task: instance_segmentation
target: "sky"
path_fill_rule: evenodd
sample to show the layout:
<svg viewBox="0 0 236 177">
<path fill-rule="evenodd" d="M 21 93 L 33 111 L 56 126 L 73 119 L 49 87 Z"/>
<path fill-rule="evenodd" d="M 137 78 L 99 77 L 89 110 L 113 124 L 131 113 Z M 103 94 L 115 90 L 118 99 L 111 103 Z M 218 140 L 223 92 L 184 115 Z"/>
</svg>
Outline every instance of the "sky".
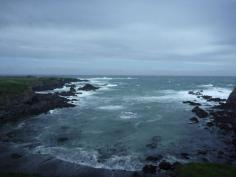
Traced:
<svg viewBox="0 0 236 177">
<path fill-rule="evenodd" d="M 236 0 L 112 0 L 0 0 L 0 74 L 33 74 L 86 75 L 202 75 L 236 76 Z"/>
</svg>

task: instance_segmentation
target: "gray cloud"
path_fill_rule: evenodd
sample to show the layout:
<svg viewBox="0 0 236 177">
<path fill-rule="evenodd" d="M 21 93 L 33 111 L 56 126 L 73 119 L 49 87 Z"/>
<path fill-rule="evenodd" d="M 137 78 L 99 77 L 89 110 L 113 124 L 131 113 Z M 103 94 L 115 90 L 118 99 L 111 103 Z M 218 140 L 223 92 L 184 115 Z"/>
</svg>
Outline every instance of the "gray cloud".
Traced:
<svg viewBox="0 0 236 177">
<path fill-rule="evenodd" d="M 0 69 L 2 74 L 20 73 L 41 74 L 39 73 L 56 74 L 64 73 L 69 74 L 149 74 L 156 75 L 160 74 L 185 75 L 236 75 L 236 36 L 235 32 L 236 26 L 236 0 L 202 0 L 198 1 L 190 0 L 179 1 L 149 0 L 132 0 L 128 1 L 94 0 L 85 1 L 79 0 L 60 1 L 52 0 L 33 1 L 29 0 L 0 0 Z"/>
</svg>

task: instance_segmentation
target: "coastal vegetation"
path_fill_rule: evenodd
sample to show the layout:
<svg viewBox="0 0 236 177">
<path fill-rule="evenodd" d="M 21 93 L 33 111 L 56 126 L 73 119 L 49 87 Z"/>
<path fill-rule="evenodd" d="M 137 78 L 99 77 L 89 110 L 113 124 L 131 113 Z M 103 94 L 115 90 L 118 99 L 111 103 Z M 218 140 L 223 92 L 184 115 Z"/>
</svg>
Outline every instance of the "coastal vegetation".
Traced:
<svg viewBox="0 0 236 177">
<path fill-rule="evenodd" d="M 175 176 L 178 177 L 234 177 L 236 174 L 236 167 L 234 166 L 222 164 L 204 163 L 188 163 L 190 164 L 182 165 L 178 166 L 175 171 Z"/>
<path fill-rule="evenodd" d="M 0 121 L 3 122 L 14 120 L 18 120 L 18 118 L 22 117 L 26 117 L 39 114 L 44 113 L 52 109 L 66 107 L 70 107 L 74 105 L 68 103 L 68 99 L 61 97 L 57 94 L 37 94 L 36 91 L 50 90 L 63 87 L 67 83 L 68 83 L 78 80 L 73 78 L 51 77 L 36 77 L 28 76 L 26 77 L 0 77 Z"/>
</svg>

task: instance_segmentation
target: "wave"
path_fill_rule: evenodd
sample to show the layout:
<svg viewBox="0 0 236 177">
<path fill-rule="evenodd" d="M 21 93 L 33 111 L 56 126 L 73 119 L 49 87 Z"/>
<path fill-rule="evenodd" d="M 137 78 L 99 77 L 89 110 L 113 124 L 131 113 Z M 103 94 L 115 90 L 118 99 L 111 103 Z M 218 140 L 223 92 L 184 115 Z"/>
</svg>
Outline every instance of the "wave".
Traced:
<svg viewBox="0 0 236 177">
<path fill-rule="evenodd" d="M 194 95 L 188 94 L 189 90 L 172 90 L 166 89 L 168 90 L 161 90 L 153 92 L 152 95 L 140 96 L 125 97 L 124 100 L 124 101 L 129 102 L 139 102 L 143 103 L 158 102 L 164 102 L 166 103 L 171 102 L 191 100 L 196 100 L 201 103 L 201 102 L 204 103 L 207 101 L 201 98 L 198 98 Z M 215 98 L 227 99 L 232 90 L 228 88 L 216 87 L 210 87 L 208 88 L 203 90 L 203 95 L 207 95 L 211 96 Z M 197 91 L 199 90 L 195 90 L 193 91 Z"/>
<path fill-rule="evenodd" d="M 120 118 L 123 119 L 133 119 L 137 118 L 137 113 L 131 112 L 123 112 L 120 114 Z"/>
<path fill-rule="evenodd" d="M 35 148 L 34 153 L 36 153 L 52 155 L 56 158 L 62 160 L 82 165 L 89 166 L 96 168 L 112 169 L 121 170 L 125 170 L 134 171 L 139 170 L 141 169 L 143 165 L 138 158 L 136 154 L 127 155 L 121 156 L 113 155 L 109 158 L 107 159 L 103 159 L 102 163 L 99 160 L 99 154 L 97 151 L 93 150 L 85 150 L 82 148 L 74 148 L 74 149 L 59 147 L 49 147 L 39 146 Z"/>
<path fill-rule="evenodd" d="M 95 77 L 91 78 L 87 78 L 92 81 L 93 80 L 112 80 L 114 78 L 108 77 Z"/>
<path fill-rule="evenodd" d="M 210 87 L 214 87 L 214 85 L 212 84 L 204 84 L 197 86 L 200 87 L 207 88 Z"/>
<path fill-rule="evenodd" d="M 124 109 L 124 107 L 120 105 L 109 105 L 107 106 L 102 106 L 98 107 L 98 109 L 105 110 L 113 111 L 114 110 L 119 110 Z"/>
<path fill-rule="evenodd" d="M 206 95 L 208 95 L 214 97 L 225 99 L 227 99 L 230 94 L 232 90 L 230 88 L 214 87 L 212 88 L 208 88 L 210 89 L 203 90 L 203 94 Z"/>
</svg>

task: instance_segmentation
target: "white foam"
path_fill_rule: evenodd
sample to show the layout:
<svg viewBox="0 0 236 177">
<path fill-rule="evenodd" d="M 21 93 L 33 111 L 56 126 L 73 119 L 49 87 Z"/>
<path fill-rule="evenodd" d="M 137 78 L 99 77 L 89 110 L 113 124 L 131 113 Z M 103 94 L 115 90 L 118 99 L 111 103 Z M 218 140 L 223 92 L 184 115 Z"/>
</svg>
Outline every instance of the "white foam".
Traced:
<svg viewBox="0 0 236 177">
<path fill-rule="evenodd" d="M 98 161 L 98 157 L 99 155 L 97 151 L 93 150 L 85 150 L 82 148 L 74 148 L 74 149 L 59 147 L 49 147 L 39 146 L 35 148 L 34 153 L 46 154 L 50 154 L 54 156 L 58 159 L 59 159 L 70 162 L 87 166 L 90 166 L 95 168 L 114 169 L 127 170 L 132 171 L 139 170 L 141 169 L 143 165 L 134 154 L 125 156 L 117 156 L 113 155 L 111 158 L 107 159 L 102 163 Z"/>
<path fill-rule="evenodd" d="M 137 113 L 131 112 L 123 112 L 120 114 L 120 118 L 123 119 L 133 119 L 137 118 Z"/>
<path fill-rule="evenodd" d="M 52 114 L 53 114 L 55 110 L 50 110 L 49 113 Z"/>
<path fill-rule="evenodd" d="M 108 77 L 96 77 L 92 78 L 90 78 L 88 79 L 92 81 L 95 80 L 112 80 L 114 78 Z"/>
<path fill-rule="evenodd" d="M 197 97 L 198 96 L 187 93 L 190 91 L 186 90 L 179 90 L 181 91 L 175 90 L 160 90 L 153 92 L 153 95 L 141 96 L 124 97 L 124 101 L 132 102 L 136 101 L 137 102 L 147 103 L 154 102 L 166 102 L 164 103 L 180 101 L 193 100 L 197 100 L 197 102 L 204 103 L 207 101 L 201 98 L 197 98 Z M 208 88 L 203 90 L 203 95 L 208 95 L 214 97 L 212 98 L 216 98 L 227 99 L 232 90 L 228 88 L 214 87 L 210 87 Z M 194 92 L 198 91 L 199 90 L 194 90 Z"/>
<path fill-rule="evenodd" d="M 216 98 L 227 99 L 230 94 L 232 90 L 228 88 L 216 87 L 212 87 L 214 88 L 210 88 L 203 91 L 203 94 L 206 95 L 212 96 L 212 97 Z"/>
<path fill-rule="evenodd" d="M 124 107 L 120 105 L 109 105 L 107 106 L 101 106 L 97 108 L 99 109 L 112 111 L 115 110 L 119 110 L 124 109 Z"/>
<path fill-rule="evenodd" d="M 57 88 L 52 91 L 57 92 L 69 91 L 70 89 L 70 87 L 66 86 L 61 87 L 63 88 Z"/>
<path fill-rule="evenodd" d="M 204 84 L 197 86 L 200 87 L 207 88 L 210 87 L 214 87 L 214 85 L 212 84 Z"/>
<path fill-rule="evenodd" d="M 80 92 L 76 95 L 79 97 L 85 97 L 90 96 L 96 93 L 93 91 L 78 91 Z M 80 94 L 79 95 L 79 93 L 80 93 Z"/>
<path fill-rule="evenodd" d="M 153 95 L 141 96 L 128 97 L 124 98 L 126 102 L 127 101 L 134 101 L 143 103 L 160 102 L 169 102 L 178 101 L 182 100 L 195 99 L 195 96 L 193 95 L 188 94 L 188 91 L 184 91 L 166 90 L 161 90 L 159 91 L 154 93 Z"/>
</svg>

